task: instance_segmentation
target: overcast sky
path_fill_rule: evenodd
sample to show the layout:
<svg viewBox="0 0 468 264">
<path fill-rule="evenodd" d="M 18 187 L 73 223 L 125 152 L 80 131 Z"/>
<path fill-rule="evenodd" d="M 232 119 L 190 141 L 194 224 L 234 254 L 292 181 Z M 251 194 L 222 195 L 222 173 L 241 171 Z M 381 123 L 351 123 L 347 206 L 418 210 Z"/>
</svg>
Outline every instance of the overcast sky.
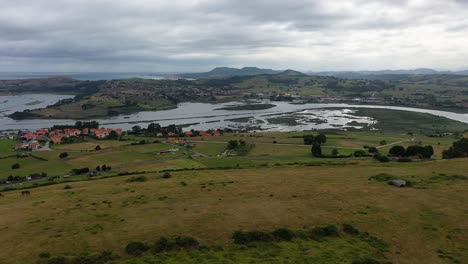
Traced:
<svg viewBox="0 0 468 264">
<path fill-rule="evenodd" d="M 266 68 L 322 71 L 329 70 L 365 70 L 413 68 L 424 67 L 455 70 L 468 68 L 468 0 L 313 0 L 308 1 L 284 0 L 200 0 L 167 1 L 148 0 L 0 0 L 0 71 L 63 71 L 100 72 L 123 71 L 131 72 L 202 71 L 218 66 L 230 66 L 234 67 L 255 66 Z"/>
</svg>

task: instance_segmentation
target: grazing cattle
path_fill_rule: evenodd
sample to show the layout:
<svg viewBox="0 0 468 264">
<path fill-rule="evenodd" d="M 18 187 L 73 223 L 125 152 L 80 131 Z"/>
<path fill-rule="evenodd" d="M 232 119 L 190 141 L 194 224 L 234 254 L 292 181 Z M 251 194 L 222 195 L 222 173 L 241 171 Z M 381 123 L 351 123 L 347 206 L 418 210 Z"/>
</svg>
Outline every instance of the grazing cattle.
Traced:
<svg viewBox="0 0 468 264">
<path fill-rule="evenodd" d="M 30 191 L 23 191 L 22 190 L 21 195 L 25 196 L 26 194 L 26 196 L 31 194 Z"/>
</svg>

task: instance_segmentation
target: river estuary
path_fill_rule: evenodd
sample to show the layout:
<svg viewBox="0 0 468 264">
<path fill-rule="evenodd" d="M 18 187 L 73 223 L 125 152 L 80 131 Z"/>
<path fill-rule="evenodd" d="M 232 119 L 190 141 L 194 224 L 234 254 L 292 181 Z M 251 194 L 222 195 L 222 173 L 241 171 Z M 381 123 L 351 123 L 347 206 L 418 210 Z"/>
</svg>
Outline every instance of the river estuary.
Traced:
<svg viewBox="0 0 468 264">
<path fill-rule="evenodd" d="M 384 106 L 338 104 L 295 104 L 287 102 L 272 102 L 265 100 L 257 101 L 253 103 L 267 103 L 276 105 L 272 108 L 259 110 L 221 110 L 221 108 L 228 106 L 245 104 L 245 102 L 233 102 L 216 104 L 202 103 L 180 103 L 176 109 L 161 111 L 146 111 L 128 115 L 96 119 L 102 126 L 129 129 L 136 125 L 146 127 L 150 122 L 158 123 L 164 126 L 172 124 L 183 125 L 188 129 L 198 129 L 225 128 L 276 131 L 293 131 L 334 128 L 344 129 L 353 127 L 359 128 L 379 121 L 369 117 L 355 115 L 356 108 L 377 108 L 409 111 L 430 114 L 468 123 L 468 114 L 460 114 L 451 112 L 425 109 L 402 107 Z M 62 99 L 74 97 L 69 95 L 43 94 L 25 94 L 19 95 L 0 96 L 0 131 L 31 130 L 50 127 L 59 124 L 73 124 L 76 120 L 37 119 L 29 120 L 14 120 L 6 116 L 14 112 L 45 107 Z"/>
</svg>

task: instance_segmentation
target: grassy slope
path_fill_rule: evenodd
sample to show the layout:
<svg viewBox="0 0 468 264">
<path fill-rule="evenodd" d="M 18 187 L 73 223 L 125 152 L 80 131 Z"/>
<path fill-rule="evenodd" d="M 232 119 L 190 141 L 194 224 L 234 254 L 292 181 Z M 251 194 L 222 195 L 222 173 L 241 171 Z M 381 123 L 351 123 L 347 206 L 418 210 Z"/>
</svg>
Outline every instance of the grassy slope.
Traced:
<svg viewBox="0 0 468 264">
<path fill-rule="evenodd" d="M 111 249 L 121 254 L 125 244 L 132 240 L 153 242 L 163 235 L 188 235 L 198 238 L 205 244 L 229 244 L 231 232 L 240 229 L 270 229 L 283 226 L 299 228 L 332 223 L 350 223 L 392 244 L 389 256 L 395 263 L 445 263 L 438 255 L 437 250 L 448 252 L 461 261 L 468 261 L 468 253 L 464 247 L 468 241 L 465 235 L 468 230 L 466 211 L 462 211 L 468 197 L 468 181 L 442 181 L 413 188 L 399 189 L 380 182 L 369 181 L 368 177 L 378 173 L 387 173 L 406 178 L 413 176 L 413 180 L 427 179 L 439 174 L 458 174 L 468 169 L 464 159 L 407 164 L 395 163 L 388 164 L 368 163 L 360 165 L 317 167 L 287 167 L 256 169 L 176 172 L 171 179 L 161 179 L 159 174 L 146 174 L 150 181 L 143 183 L 127 183 L 124 177 L 72 183 L 73 190 L 63 190 L 63 184 L 33 189 L 30 197 L 22 197 L 18 191 L 6 192 L 0 202 L 0 222 L 2 231 L 3 249 L 0 253 L 0 262 L 23 261 L 34 259 L 40 251 L 48 251 L 54 254 Z M 188 186 L 181 186 L 180 181 L 186 182 Z"/>
</svg>

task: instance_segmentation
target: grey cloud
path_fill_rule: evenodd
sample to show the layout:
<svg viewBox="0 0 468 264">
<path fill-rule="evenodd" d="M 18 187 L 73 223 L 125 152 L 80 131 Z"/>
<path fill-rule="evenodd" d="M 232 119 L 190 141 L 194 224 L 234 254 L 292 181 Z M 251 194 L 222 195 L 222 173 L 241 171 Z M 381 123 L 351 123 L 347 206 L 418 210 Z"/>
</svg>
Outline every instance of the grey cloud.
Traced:
<svg viewBox="0 0 468 264">
<path fill-rule="evenodd" d="M 116 70 L 137 71 L 145 70 L 164 71 L 180 70 L 187 71 L 205 70 L 215 66 L 256 66 L 319 70 L 323 68 L 346 69 L 358 64 L 367 69 L 374 68 L 376 59 L 381 58 L 379 65 L 397 66 L 401 68 L 422 67 L 438 67 L 438 65 L 417 65 L 421 51 L 431 55 L 431 49 L 436 49 L 438 56 L 431 61 L 441 61 L 440 53 L 446 52 L 447 56 L 443 63 L 444 67 L 464 67 L 460 63 L 461 59 L 452 60 L 453 49 L 460 49 L 457 54 L 467 54 L 459 43 L 466 39 L 468 31 L 465 16 L 468 10 L 467 1 L 453 0 L 446 1 L 430 0 L 421 1 L 411 0 L 350 0 L 346 1 L 308 0 L 299 1 L 257 0 L 246 1 L 212 0 L 189 1 L 113 0 L 91 1 L 18 0 L 2 3 L 0 15 L 0 72 L 14 69 L 26 71 L 72 69 L 79 71 L 95 70 L 108 71 Z M 400 62 L 389 58 L 402 58 Z M 414 47 L 421 47 L 419 53 Z"/>
</svg>

